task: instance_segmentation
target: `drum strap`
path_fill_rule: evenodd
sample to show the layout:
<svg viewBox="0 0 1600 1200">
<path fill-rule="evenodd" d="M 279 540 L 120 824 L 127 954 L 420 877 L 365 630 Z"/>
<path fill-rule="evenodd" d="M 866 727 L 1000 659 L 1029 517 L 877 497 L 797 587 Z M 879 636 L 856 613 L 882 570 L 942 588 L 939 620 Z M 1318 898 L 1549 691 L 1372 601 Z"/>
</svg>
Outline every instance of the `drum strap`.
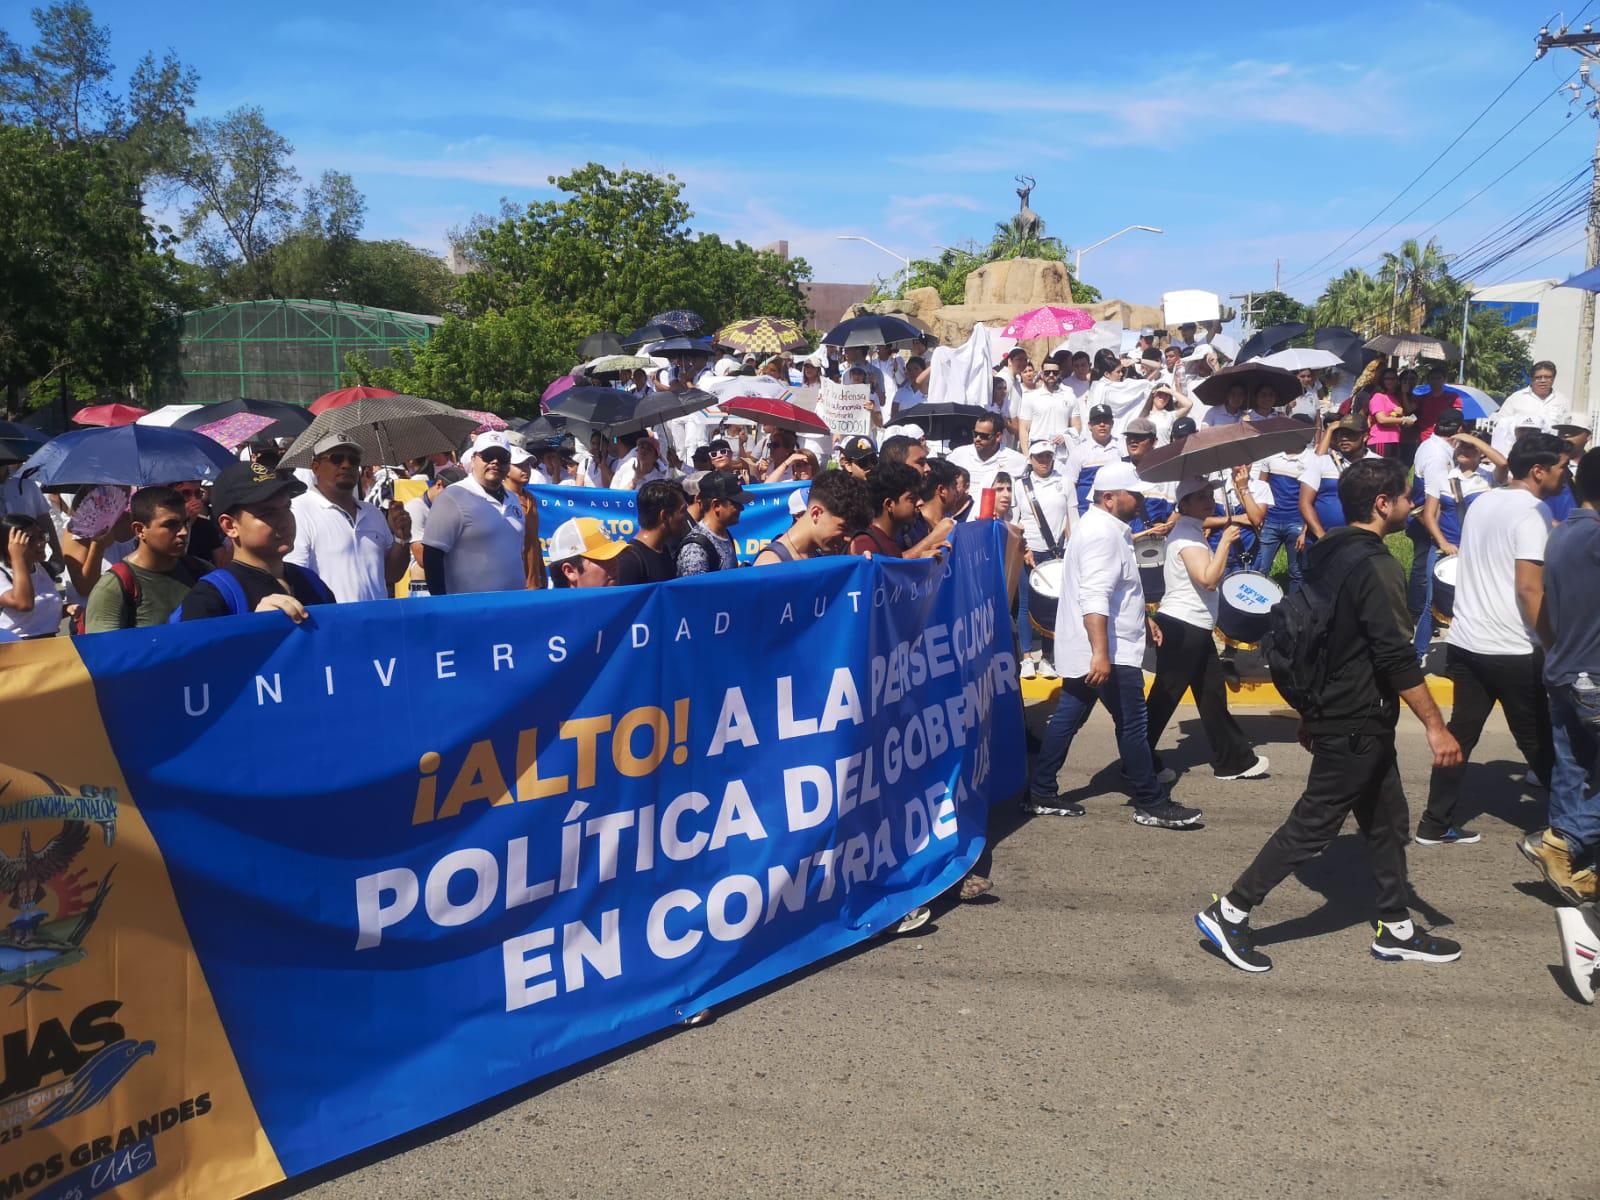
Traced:
<svg viewBox="0 0 1600 1200">
<path fill-rule="evenodd" d="M 1062 554 L 1060 544 L 1050 527 L 1041 506 L 1038 501 L 1031 481 L 1032 473 L 1030 468 L 1023 476 L 1024 488 L 1041 531 L 1041 535 L 1046 542 L 1052 558 L 1061 558 Z"/>
<path fill-rule="evenodd" d="M 1456 501 L 1457 506 L 1460 507 L 1464 505 L 1463 492 L 1460 479 L 1451 478 L 1449 482 Z"/>
</svg>

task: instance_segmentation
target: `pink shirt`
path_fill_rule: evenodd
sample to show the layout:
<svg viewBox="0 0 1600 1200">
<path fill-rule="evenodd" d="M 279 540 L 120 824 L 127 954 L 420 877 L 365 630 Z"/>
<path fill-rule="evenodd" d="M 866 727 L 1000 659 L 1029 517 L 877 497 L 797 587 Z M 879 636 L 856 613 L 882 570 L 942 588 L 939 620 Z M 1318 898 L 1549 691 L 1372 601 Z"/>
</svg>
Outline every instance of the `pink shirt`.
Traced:
<svg viewBox="0 0 1600 1200">
<path fill-rule="evenodd" d="M 1369 426 L 1368 445 L 1379 446 L 1398 443 L 1400 439 L 1400 426 L 1386 426 L 1378 423 L 1376 417 L 1381 413 L 1397 413 L 1401 411 L 1400 405 L 1384 393 L 1374 392 L 1369 400 L 1369 414 L 1372 419 Z"/>
</svg>

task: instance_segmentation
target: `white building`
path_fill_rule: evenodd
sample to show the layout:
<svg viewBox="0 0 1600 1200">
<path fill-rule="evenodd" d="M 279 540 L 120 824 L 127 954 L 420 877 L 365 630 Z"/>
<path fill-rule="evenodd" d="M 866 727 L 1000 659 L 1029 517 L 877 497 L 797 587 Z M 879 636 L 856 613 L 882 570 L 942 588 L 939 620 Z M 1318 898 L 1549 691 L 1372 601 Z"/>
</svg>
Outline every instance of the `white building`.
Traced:
<svg viewBox="0 0 1600 1200">
<path fill-rule="evenodd" d="M 1490 304 L 1504 312 L 1507 323 L 1514 326 L 1529 317 L 1530 355 L 1534 361 L 1549 360 L 1557 367 L 1556 388 L 1572 398 L 1574 410 L 1587 410 L 1592 422 L 1600 412 L 1600 335 L 1596 338 L 1587 396 L 1577 396 L 1578 354 L 1578 329 L 1584 292 L 1580 289 L 1559 287 L 1556 278 L 1508 283 L 1474 290 L 1470 298 L 1473 305 Z"/>
</svg>

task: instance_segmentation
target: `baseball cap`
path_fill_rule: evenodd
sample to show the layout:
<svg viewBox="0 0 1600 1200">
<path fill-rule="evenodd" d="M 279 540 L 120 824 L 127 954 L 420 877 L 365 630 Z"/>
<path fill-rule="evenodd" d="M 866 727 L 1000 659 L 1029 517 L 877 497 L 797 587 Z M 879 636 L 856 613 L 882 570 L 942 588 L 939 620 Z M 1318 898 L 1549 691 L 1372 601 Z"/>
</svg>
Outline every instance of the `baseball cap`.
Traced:
<svg viewBox="0 0 1600 1200">
<path fill-rule="evenodd" d="M 1130 420 L 1124 428 L 1124 437 L 1133 436 L 1155 437 L 1157 433 L 1154 423 L 1148 419 L 1143 417 Z"/>
<path fill-rule="evenodd" d="M 1110 405 L 1100 404 L 1090 408 L 1088 414 L 1088 420 L 1090 424 L 1114 422 L 1114 414 Z"/>
<path fill-rule="evenodd" d="M 1213 490 L 1216 484 L 1211 478 L 1203 476 L 1191 476 L 1185 478 L 1177 487 L 1175 501 L 1180 502 L 1196 492 Z"/>
<path fill-rule="evenodd" d="M 809 506 L 810 486 L 795 489 L 788 498 L 788 510 L 791 516 L 797 518 L 805 513 Z"/>
<path fill-rule="evenodd" d="M 731 453 L 733 448 L 727 439 L 718 438 L 713 440 L 708 444 L 707 448 L 711 454 L 715 455 L 719 453 Z"/>
<path fill-rule="evenodd" d="M 839 453 L 841 459 L 847 461 L 859 461 L 877 454 L 877 449 L 871 439 L 863 435 L 853 435 L 844 439 L 840 444 Z"/>
<path fill-rule="evenodd" d="M 708 473 L 700 480 L 698 495 L 703 501 L 714 501 L 718 500 L 744 505 L 754 502 L 756 498 L 753 494 L 745 492 L 737 475 L 729 471 L 713 471 Z"/>
<path fill-rule="evenodd" d="M 435 472 L 434 480 L 448 486 L 466 479 L 466 470 L 458 464 L 450 464 L 440 468 Z"/>
<path fill-rule="evenodd" d="M 1173 423 L 1170 436 L 1174 440 L 1186 437 L 1195 433 L 1197 426 L 1193 418 L 1185 416 L 1175 419 Z"/>
<path fill-rule="evenodd" d="M 276 471 L 260 463 L 238 463 L 224 468 L 212 486 L 211 503 L 213 511 L 219 513 L 264 502 L 282 493 L 287 493 L 291 498 L 303 494 L 307 487 L 287 471 Z"/>
<path fill-rule="evenodd" d="M 1096 495 L 1109 491 L 1126 491 L 1142 495 L 1147 487 L 1132 463 L 1118 461 L 1104 465 L 1097 470 L 1093 480 L 1092 493 Z"/>
<path fill-rule="evenodd" d="M 313 446 L 313 457 L 319 457 L 341 447 L 346 447 L 356 450 L 359 454 L 363 448 L 346 434 L 329 434 L 318 440 Z"/>
<path fill-rule="evenodd" d="M 1345 431 L 1363 435 L 1367 432 L 1366 424 L 1356 415 L 1347 415 L 1333 424 L 1331 428 L 1333 432 Z"/>
<path fill-rule="evenodd" d="M 1555 432 L 1563 435 L 1575 432 L 1593 432 L 1592 423 L 1587 413 L 1578 412 L 1570 414 L 1568 418 L 1555 424 Z"/>
<path fill-rule="evenodd" d="M 477 434 L 471 444 L 467 453 L 468 458 L 475 457 L 491 450 L 497 449 L 502 450 L 515 460 L 516 452 L 503 434 L 493 431 L 487 431 Z M 528 457 L 524 451 L 524 460 Z"/>
<path fill-rule="evenodd" d="M 698 497 L 701 481 L 712 472 L 704 471 L 695 471 L 685 476 L 681 482 L 684 492 L 690 497 Z"/>
<path fill-rule="evenodd" d="M 620 555 L 626 547 L 625 543 L 610 539 L 599 521 L 594 518 L 571 518 L 558 527 L 551 540 L 548 555 L 551 562 L 559 562 L 579 556 L 596 561 L 606 561 Z"/>
<path fill-rule="evenodd" d="M 1042 454 L 1054 454 L 1054 445 L 1049 439 L 1034 439 L 1029 443 L 1028 452 L 1030 457 Z"/>
<path fill-rule="evenodd" d="M 1464 423 L 1464 417 L 1461 411 L 1453 407 L 1442 410 L 1435 419 L 1434 428 L 1437 433 L 1453 433 L 1459 430 Z"/>
</svg>

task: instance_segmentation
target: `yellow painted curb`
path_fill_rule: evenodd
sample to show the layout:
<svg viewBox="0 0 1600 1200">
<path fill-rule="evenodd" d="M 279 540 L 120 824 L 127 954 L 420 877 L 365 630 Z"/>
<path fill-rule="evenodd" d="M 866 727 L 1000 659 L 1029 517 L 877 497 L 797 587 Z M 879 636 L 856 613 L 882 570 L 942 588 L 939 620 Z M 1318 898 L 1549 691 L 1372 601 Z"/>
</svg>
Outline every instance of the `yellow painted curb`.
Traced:
<svg viewBox="0 0 1600 1200">
<path fill-rule="evenodd" d="M 1243 681 L 1238 690 L 1228 689 L 1227 700 L 1230 708 L 1288 708 L 1287 703 L 1269 681 Z M 1053 702 L 1059 693 L 1061 684 L 1059 680 L 1032 679 L 1019 681 L 1023 697 L 1026 704 Z M 1428 675 L 1427 680 L 1430 693 L 1438 705 L 1449 706 L 1453 703 L 1453 684 L 1449 679 Z M 1192 693 L 1186 691 L 1182 704 L 1191 705 L 1195 703 Z M 1146 673 L 1147 692 L 1153 682 L 1154 676 Z"/>
</svg>

